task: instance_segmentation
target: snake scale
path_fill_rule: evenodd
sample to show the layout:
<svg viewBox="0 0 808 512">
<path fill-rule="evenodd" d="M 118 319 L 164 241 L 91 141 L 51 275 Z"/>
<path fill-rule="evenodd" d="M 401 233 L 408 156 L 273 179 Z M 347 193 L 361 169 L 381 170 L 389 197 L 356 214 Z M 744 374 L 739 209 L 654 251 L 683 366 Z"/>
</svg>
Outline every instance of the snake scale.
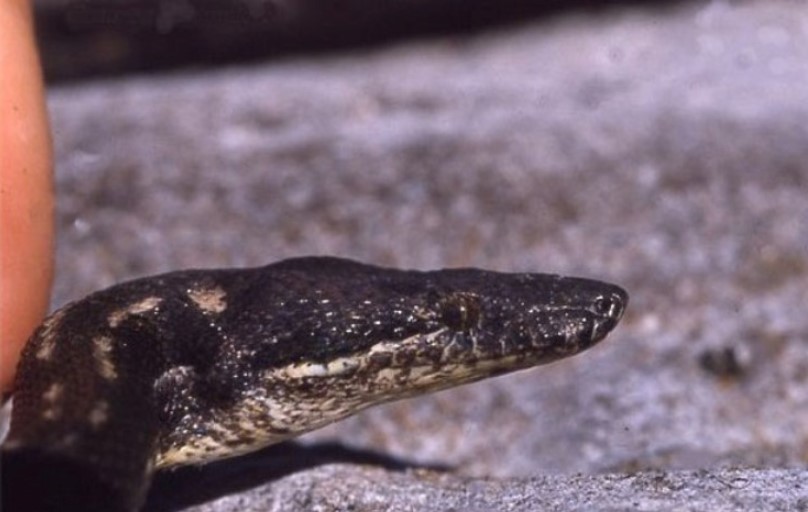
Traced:
<svg viewBox="0 0 808 512">
<path fill-rule="evenodd" d="M 129 512 L 140 509 L 154 470 L 186 464 L 198 464 L 251 451 L 336 421 L 371 405 L 429 392 L 553 361 L 576 354 L 604 338 L 620 320 L 629 298 L 620 287 L 596 281 L 545 274 L 503 273 L 468 268 L 423 272 L 383 268 L 331 257 L 303 257 L 251 269 L 187 270 L 133 280 L 92 294 L 53 313 L 37 330 L 23 351 L 15 384 L 10 432 L 2 450 L 3 510 L 32 512 L 58 510 Z"/>
</svg>

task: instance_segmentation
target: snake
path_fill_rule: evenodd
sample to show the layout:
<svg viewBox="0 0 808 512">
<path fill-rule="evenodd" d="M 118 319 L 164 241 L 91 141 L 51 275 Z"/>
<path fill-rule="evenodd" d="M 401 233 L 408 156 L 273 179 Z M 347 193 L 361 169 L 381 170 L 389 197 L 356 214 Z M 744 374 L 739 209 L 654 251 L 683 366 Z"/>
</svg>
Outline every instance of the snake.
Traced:
<svg viewBox="0 0 808 512">
<path fill-rule="evenodd" d="M 405 398 L 555 361 L 579 353 L 603 339 L 620 321 L 628 302 L 628 293 L 618 286 L 596 280 L 537 273 L 506 273 L 466 267 L 429 271 L 386 268 L 334 257 L 313 256 L 288 259 L 257 268 L 184 270 L 132 280 L 93 293 L 52 313 L 36 330 L 23 349 L 14 386 L 10 429 L 2 448 L 2 510 L 26 512 L 65 510 L 133 512 L 141 509 L 154 471 L 208 462 L 247 453 L 337 421 L 374 404 Z"/>
</svg>

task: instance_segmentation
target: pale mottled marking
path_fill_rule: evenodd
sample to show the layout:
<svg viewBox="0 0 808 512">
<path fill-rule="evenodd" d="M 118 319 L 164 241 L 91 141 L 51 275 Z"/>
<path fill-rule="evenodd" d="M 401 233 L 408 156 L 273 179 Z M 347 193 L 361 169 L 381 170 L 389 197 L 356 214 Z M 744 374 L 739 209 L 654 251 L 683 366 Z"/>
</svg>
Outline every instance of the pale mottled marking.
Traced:
<svg viewBox="0 0 808 512">
<path fill-rule="evenodd" d="M 52 421 L 56 420 L 61 416 L 63 411 L 61 405 L 57 403 L 54 403 L 47 407 L 42 410 L 42 417 L 47 420 Z"/>
<path fill-rule="evenodd" d="M 211 288 L 203 288 L 189 289 L 187 292 L 189 297 L 199 309 L 206 313 L 215 314 L 221 313 L 227 308 L 226 293 L 222 288 L 216 287 Z"/>
<path fill-rule="evenodd" d="M 93 355 L 95 359 L 97 371 L 102 378 L 111 381 L 116 379 L 118 375 L 112 355 L 113 345 L 113 339 L 106 336 L 98 336 L 93 339 Z"/>
<path fill-rule="evenodd" d="M 64 392 L 64 386 L 59 383 L 53 383 L 42 395 L 43 400 L 51 404 L 59 400 Z"/>
<path fill-rule="evenodd" d="M 108 421 L 109 411 L 109 406 L 108 402 L 104 401 L 100 401 L 95 404 L 88 417 L 88 420 L 92 427 L 98 428 Z"/>
<path fill-rule="evenodd" d="M 138 315 L 153 310 L 159 306 L 163 299 L 155 296 L 150 296 L 137 301 L 124 308 L 114 311 L 108 316 L 107 320 L 110 327 L 115 328 L 129 316 L 134 315 Z"/>
<path fill-rule="evenodd" d="M 42 399 L 46 402 L 43 407 L 41 415 L 44 419 L 52 421 L 57 419 L 63 414 L 63 404 L 59 399 L 63 394 L 63 386 L 59 383 L 54 383 L 42 394 Z"/>
<path fill-rule="evenodd" d="M 51 338 L 43 338 L 36 352 L 36 358 L 40 360 L 47 361 L 52 357 L 52 354 L 55 347 L 55 341 Z"/>
<path fill-rule="evenodd" d="M 390 368 L 385 368 L 378 372 L 376 379 L 377 379 L 377 383 L 381 383 L 385 381 L 389 382 L 393 382 L 396 376 L 400 374 L 402 371 Z"/>
<path fill-rule="evenodd" d="M 56 345 L 55 335 L 58 327 L 64 315 L 67 308 L 58 311 L 44 321 L 41 334 L 39 334 L 39 345 L 34 356 L 40 360 L 46 361 L 50 360 Z"/>
</svg>

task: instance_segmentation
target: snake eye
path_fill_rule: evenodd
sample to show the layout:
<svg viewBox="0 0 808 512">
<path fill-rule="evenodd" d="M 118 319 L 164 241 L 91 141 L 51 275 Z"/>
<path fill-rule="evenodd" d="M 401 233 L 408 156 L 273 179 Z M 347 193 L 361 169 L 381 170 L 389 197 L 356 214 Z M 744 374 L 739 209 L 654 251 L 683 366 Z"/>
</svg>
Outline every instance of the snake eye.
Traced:
<svg viewBox="0 0 808 512">
<path fill-rule="evenodd" d="M 452 330 L 465 332 L 477 326 L 480 318 L 480 309 L 478 297 L 468 294 L 453 294 L 441 303 L 441 319 L 444 324 Z"/>
</svg>

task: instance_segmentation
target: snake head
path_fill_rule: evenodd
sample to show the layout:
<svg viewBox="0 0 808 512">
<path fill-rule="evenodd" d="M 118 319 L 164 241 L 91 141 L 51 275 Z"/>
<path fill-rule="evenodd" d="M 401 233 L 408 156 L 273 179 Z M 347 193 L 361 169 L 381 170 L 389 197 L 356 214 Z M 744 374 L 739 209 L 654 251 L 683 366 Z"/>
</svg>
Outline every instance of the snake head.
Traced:
<svg viewBox="0 0 808 512">
<path fill-rule="evenodd" d="M 289 437 L 343 417 L 375 403 L 407 397 L 546 363 L 576 354 L 603 339 L 617 324 L 627 306 L 627 292 L 616 286 L 598 281 L 544 274 L 504 273 L 472 269 L 452 269 L 427 272 L 387 269 L 334 258 L 301 258 L 267 267 L 261 279 L 253 279 L 241 294 L 251 300 L 238 308 L 241 317 L 231 323 L 246 361 L 224 359 L 222 364 L 254 369 L 258 375 L 251 380 L 262 383 L 258 392 L 253 384 L 245 410 L 263 407 L 273 412 L 272 429 L 281 437 Z"/>
<path fill-rule="evenodd" d="M 557 360 L 581 352 L 603 339 L 617 324 L 626 308 L 629 295 L 619 287 L 598 281 L 544 274 L 506 274 L 474 269 L 459 269 L 429 273 L 428 314 L 440 328 L 439 344 L 444 346 L 444 352 L 436 364 L 479 366 L 485 377 L 492 371 L 511 371 Z"/>
<path fill-rule="evenodd" d="M 424 272 L 383 268 L 341 259 L 316 257 L 292 259 L 241 274 L 203 275 L 213 280 L 225 309 L 206 317 L 223 337 L 206 344 L 219 352 L 196 361 L 186 361 L 170 380 L 168 403 L 180 414 L 170 421 L 157 464 L 163 466 L 202 461 L 249 451 L 317 428 L 377 403 L 408 397 L 558 360 L 582 351 L 604 338 L 619 320 L 627 304 L 627 293 L 616 286 L 596 281 L 543 274 L 503 273 L 472 269 L 455 269 Z M 203 344 L 197 335 L 192 343 Z M 182 279 L 196 279 L 190 273 Z"/>
</svg>

